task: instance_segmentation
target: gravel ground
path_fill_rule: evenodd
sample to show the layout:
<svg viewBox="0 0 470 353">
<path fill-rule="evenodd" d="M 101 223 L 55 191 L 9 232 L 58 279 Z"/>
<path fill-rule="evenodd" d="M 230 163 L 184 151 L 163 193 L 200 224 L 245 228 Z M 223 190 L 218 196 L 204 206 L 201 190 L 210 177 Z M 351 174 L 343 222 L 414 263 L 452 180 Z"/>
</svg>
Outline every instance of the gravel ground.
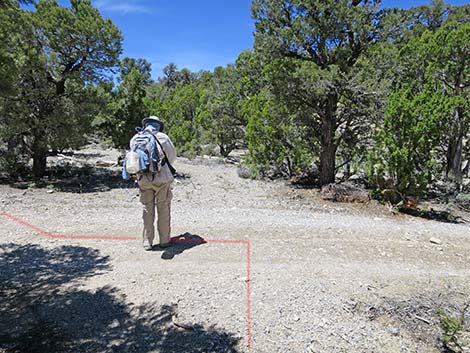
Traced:
<svg viewBox="0 0 470 353">
<path fill-rule="evenodd" d="M 438 309 L 457 315 L 470 300 L 470 225 L 444 223 L 394 215 L 384 206 L 373 203 L 365 205 L 340 204 L 323 201 L 316 190 L 293 189 L 281 182 L 254 181 L 238 178 L 236 165 L 206 158 L 192 161 L 179 159 L 176 166 L 181 176 L 175 181 L 172 220 L 172 235 L 201 242 L 178 244 L 164 251 L 145 252 L 141 247 L 141 209 L 134 184 L 120 181 L 118 167 L 97 168 L 93 175 L 84 174 L 85 167 L 66 179 L 50 178 L 37 188 L 25 182 L 0 186 L 0 212 L 7 212 L 51 233 L 135 237 L 135 241 L 76 239 L 51 239 L 0 215 L 0 352 L 248 352 L 247 288 L 251 288 L 251 352 L 441 352 Z M 118 152 L 91 146 L 72 156 L 51 159 L 52 163 L 94 164 L 98 160 L 117 160 Z M 249 240 L 251 245 L 251 281 L 247 283 L 247 249 L 245 243 L 218 243 L 210 240 Z"/>
</svg>

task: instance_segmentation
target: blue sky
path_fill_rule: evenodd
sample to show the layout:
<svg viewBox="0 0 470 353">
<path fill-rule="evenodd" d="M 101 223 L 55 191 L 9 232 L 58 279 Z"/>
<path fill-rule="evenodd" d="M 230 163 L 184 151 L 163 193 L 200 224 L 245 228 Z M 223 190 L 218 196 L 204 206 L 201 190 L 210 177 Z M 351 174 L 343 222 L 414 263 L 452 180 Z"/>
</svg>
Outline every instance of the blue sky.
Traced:
<svg viewBox="0 0 470 353">
<path fill-rule="evenodd" d="M 124 51 L 123 56 L 138 58 L 144 58 L 152 63 L 152 76 L 155 78 L 161 75 L 162 68 L 172 61 L 180 69 L 185 67 L 193 71 L 203 70 L 211 70 L 217 66 L 224 66 L 234 61 L 243 50 L 252 48 L 253 40 L 254 22 L 251 18 L 250 7 L 252 0 L 98 0 L 92 0 L 94 6 L 98 8 L 104 17 L 109 18 L 120 28 L 124 37 L 123 47 Z M 414 6 L 431 3 L 430 1 L 416 0 L 383 0 L 383 6 L 408 8 Z M 447 0 L 454 5 L 462 5 L 470 2 L 470 0 Z M 61 4 L 68 4 L 68 1 L 60 0 Z"/>
<path fill-rule="evenodd" d="M 152 73 L 154 77 L 160 76 L 162 68 L 172 61 L 181 69 L 185 67 L 195 72 L 202 69 L 211 70 L 217 66 L 224 66 L 235 61 L 239 53 L 246 49 L 252 48 L 254 27 L 250 12 L 251 0 L 164 0 L 96 0 L 92 2 L 100 10 L 104 17 L 110 18 L 122 31 L 124 38 L 124 55 L 137 58 L 142 57 L 152 63 Z"/>
</svg>

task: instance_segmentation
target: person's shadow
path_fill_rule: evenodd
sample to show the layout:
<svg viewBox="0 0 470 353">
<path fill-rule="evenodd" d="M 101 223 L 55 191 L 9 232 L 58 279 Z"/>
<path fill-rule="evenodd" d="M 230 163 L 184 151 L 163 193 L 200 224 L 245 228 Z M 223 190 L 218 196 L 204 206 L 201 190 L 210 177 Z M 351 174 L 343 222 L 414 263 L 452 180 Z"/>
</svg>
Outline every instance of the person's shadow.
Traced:
<svg viewBox="0 0 470 353">
<path fill-rule="evenodd" d="M 199 245 L 207 243 L 204 238 L 198 235 L 187 232 L 186 233 L 170 238 L 170 245 L 168 248 L 164 248 L 162 253 L 161 258 L 165 260 L 172 260 L 175 256 L 180 254 L 187 250 Z"/>
</svg>

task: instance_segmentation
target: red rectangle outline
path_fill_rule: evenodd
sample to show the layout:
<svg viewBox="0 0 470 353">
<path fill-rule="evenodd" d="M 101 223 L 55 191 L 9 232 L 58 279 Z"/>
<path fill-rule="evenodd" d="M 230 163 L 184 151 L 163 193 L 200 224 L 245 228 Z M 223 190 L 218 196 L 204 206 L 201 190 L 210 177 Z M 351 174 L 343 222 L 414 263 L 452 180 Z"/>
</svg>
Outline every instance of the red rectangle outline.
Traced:
<svg viewBox="0 0 470 353">
<path fill-rule="evenodd" d="M 246 253 L 247 265 L 246 269 L 247 273 L 247 321 L 247 345 L 248 351 L 251 351 L 251 285 L 251 244 L 250 240 L 220 239 L 214 239 L 210 240 L 206 239 L 195 240 L 189 239 L 181 239 L 173 238 L 171 243 L 211 243 L 234 244 L 246 244 Z M 76 239 L 99 240 L 128 241 L 136 240 L 136 237 L 120 236 L 82 235 L 73 235 L 53 233 L 46 231 L 27 222 L 20 218 L 5 212 L 0 212 L 0 215 L 20 224 L 44 236 L 55 239 Z"/>
</svg>

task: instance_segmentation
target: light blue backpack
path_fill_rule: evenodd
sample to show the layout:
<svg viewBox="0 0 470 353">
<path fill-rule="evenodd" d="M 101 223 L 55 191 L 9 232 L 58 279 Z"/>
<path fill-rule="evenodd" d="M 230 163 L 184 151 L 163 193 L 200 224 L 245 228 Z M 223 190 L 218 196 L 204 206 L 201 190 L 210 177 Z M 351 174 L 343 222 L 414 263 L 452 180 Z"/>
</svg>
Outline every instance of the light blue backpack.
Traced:
<svg viewBox="0 0 470 353">
<path fill-rule="evenodd" d="M 126 157 L 124 161 L 122 175 L 123 179 L 128 180 L 133 175 L 147 173 L 157 173 L 161 167 L 161 161 L 156 138 L 152 133 L 146 130 L 139 130 L 137 134 L 133 136 L 130 142 L 130 151 L 126 152 Z"/>
</svg>

